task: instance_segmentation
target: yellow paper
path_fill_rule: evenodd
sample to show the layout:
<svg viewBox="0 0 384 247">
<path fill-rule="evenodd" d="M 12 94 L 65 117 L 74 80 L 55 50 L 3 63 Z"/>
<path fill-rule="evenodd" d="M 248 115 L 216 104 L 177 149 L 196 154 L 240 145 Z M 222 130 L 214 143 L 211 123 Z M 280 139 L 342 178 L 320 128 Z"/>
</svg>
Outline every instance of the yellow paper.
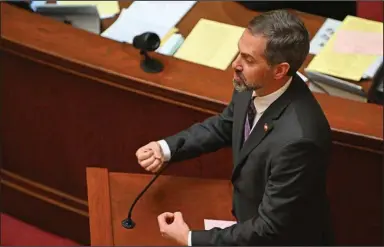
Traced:
<svg viewBox="0 0 384 247">
<path fill-rule="evenodd" d="M 59 6 L 60 5 L 94 5 L 97 7 L 99 14 L 101 18 L 108 18 L 113 16 L 120 12 L 120 8 L 118 2 L 119 1 L 58 1 Z"/>
<path fill-rule="evenodd" d="M 337 37 L 337 31 L 340 30 L 357 31 L 366 32 L 383 33 L 383 23 L 364 19 L 352 16 L 347 16 L 334 34 L 327 43 L 320 53 L 313 58 L 307 69 L 337 77 L 358 81 L 360 80 L 364 73 L 374 61 L 378 59 L 378 55 L 349 54 L 337 53 L 334 50 L 334 44 Z"/>
<path fill-rule="evenodd" d="M 207 66 L 223 70 L 226 70 L 229 65 L 238 53 L 238 48 L 237 43 L 245 29 L 242 27 L 235 26 L 204 19 L 200 19 L 198 22 L 174 56 L 181 59 Z"/>
<path fill-rule="evenodd" d="M 179 31 L 179 29 L 175 27 L 173 27 L 163 38 L 162 40 L 161 38 L 161 42 L 160 47 L 167 42 L 167 41 L 171 36 Z"/>
</svg>

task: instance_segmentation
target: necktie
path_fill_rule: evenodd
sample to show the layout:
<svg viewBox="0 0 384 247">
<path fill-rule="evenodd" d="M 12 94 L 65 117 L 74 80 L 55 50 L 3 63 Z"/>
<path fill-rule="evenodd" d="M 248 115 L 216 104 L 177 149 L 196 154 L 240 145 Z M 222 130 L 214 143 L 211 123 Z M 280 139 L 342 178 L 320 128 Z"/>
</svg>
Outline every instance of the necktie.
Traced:
<svg viewBox="0 0 384 247">
<path fill-rule="evenodd" d="M 246 121 L 245 120 L 244 133 L 244 142 L 248 139 L 249 135 L 250 135 L 254 120 L 256 116 L 257 112 L 254 104 L 254 100 L 255 96 L 253 96 L 248 107 Z"/>
</svg>

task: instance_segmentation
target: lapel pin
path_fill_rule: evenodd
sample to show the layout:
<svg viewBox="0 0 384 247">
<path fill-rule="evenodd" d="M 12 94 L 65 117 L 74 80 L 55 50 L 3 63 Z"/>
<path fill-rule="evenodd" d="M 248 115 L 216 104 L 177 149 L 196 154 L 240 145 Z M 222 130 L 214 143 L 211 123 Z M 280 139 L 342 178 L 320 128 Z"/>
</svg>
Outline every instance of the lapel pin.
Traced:
<svg viewBox="0 0 384 247">
<path fill-rule="evenodd" d="M 264 131 L 267 132 L 268 130 L 268 124 L 266 122 L 264 125 Z"/>
<path fill-rule="evenodd" d="M 273 128 L 273 124 L 268 125 L 266 122 L 264 125 L 264 131 L 267 132 L 272 130 Z"/>
</svg>

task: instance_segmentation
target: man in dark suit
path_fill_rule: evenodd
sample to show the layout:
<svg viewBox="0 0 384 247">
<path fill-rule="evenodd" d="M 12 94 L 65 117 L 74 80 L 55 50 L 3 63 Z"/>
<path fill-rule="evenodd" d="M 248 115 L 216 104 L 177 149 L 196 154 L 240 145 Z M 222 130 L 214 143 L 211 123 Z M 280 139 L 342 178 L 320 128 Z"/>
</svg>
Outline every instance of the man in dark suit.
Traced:
<svg viewBox="0 0 384 247">
<path fill-rule="evenodd" d="M 304 82 L 296 74 L 309 52 L 309 35 L 303 23 L 295 16 L 286 11 L 280 10 L 265 13 L 252 19 L 239 41 L 239 54 L 232 65 L 235 72 L 233 82 L 235 89 L 230 103 L 221 114 L 209 118 L 201 123 L 197 123 L 185 130 L 157 142 L 152 142 L 138 149 L 136 153 L 140 165 L 148 171 L 157 172 L 165 161 L 178 161 L 196 157 L 204 153 L 212 152 L 227 146 L 232 146 L 234 169 L 232 177 L 233 190 L 233 213 L 238 223 L 225 229 L 216 228 L 206 231 L 191 231 L 179 212 L 174 213 L 168 212 L 161 214 L 158 218 L 160 230 L 163 236 L 173 239 L 180 244 L 191 245 L 325 245 L 333 244 L 329 210 L 326 193 L 326 173 L 331 147 L 331 134 L 329 125 L 318 103 Z M 179 141 L 184 139 L 183 145 L 178 148 Z"/>
</svg>

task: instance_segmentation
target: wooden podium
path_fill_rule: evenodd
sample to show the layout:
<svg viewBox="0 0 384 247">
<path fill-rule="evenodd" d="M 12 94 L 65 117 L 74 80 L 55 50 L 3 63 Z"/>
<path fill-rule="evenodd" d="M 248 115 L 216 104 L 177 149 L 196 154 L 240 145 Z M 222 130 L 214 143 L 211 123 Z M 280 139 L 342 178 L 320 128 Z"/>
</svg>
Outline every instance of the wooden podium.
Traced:
<svg viewBox="0 0 384 247">
<path fill-rule="evenodd" d="M 161 175 L 157 179 L 137 203 L 132 213 L 132 218 L 137 225 L 132 229 L 125 229 L 120 222 L 127 217 L 130 206 L 137 196 L 151 179 L 153 175 L 118 173 L 109 172 L 104 168 L 87 168 L 87 178 L 91 246 L 124 246 L 128 245 L 141 246 L 171 246 L 177 243 L 163 238 L 160 234 L 157 220 L 157 216 L 164 212 L 182 212 L 184 219 L 191 229 L 204 229 L 204 219 L 235 220 L 231 213 L 232 205 L 232 186 L 230 180 L 207 179 Z"/>
</svg>

